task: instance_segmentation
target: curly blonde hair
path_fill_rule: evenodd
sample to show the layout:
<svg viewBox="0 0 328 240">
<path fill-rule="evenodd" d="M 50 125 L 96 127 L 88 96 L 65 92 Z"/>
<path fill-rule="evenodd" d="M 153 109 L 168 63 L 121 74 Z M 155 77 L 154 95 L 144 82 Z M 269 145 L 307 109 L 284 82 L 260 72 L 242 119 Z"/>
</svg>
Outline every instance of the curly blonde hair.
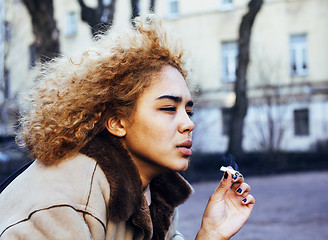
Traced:
<svg viewBox="0 0 328 240">
<path fill-rule="evenodd" d="M 149 15 L 145 19 L 139 18 L 135 21 L 135 27 L 123 32 L 109 32 L 98 38 L 87 50 L 83 51 L 75 58 L 79 59 L 78 63 L 67 57 L 60 57 L 43 66 L 40 75 L 37 79 L 38 85 L 27 94 L 30 98 L 28 105 L 23 112 L 20 121 L 20 129 L 17 139 L 24 144 L 33 157 L 38 159 L 45 165 L 52 165 L 64 158 L 75 154 L 98 133 L 104 130 L 106 121 L 110 117 L 116 116 L 123 117 L 130 117 L 134 109 L 138 98 L 149 85 L 153 75 L 159 72 L 164 65 L 171 65 L 177 68 L 186 80 L 188 72 L 183 57 L 183 51 L 176 40 L 172 40 L 164 29 L 160 20 L 153 15 Z"/>
</svg>

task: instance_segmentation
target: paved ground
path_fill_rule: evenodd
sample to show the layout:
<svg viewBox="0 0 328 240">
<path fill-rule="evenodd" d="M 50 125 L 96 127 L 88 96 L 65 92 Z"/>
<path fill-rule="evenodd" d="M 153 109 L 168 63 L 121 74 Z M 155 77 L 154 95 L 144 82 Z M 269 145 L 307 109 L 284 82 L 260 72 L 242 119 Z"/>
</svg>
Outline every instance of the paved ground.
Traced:
<svg viewBox="0 0 328 240">
<path fill-rule="evenodd" d="M 256 199 L 256 204 L 249 220 L 239 233 L 236 234 L 232 239 L 237 240 L 328 240 L 328 171 L 324 172 L 316 172 L 281 175 L 262 177 L 250 177 L 245 180 L 252 186 L 252 193 Z M 187 240 L 194 238 L 199 228 L 202 214 L 209 197 L 216 187 L 217 182 L 202 183 L 192 184 L 195 192 L 189 200 L 179 208 L 180 216 L 179 228 Z"/>
</svg>

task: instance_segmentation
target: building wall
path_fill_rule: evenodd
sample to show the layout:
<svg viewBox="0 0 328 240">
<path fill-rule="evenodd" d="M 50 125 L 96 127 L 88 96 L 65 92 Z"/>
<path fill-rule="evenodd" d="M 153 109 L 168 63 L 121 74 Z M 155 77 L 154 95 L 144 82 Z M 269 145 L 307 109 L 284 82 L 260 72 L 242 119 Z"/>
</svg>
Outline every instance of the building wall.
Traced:
<svg viewBox="0 0 328 240">
<path fill-rule="evenodd" d="M 32 29 L 30 22 L 25 20 L 30 18 L 29 17 L 28 13 L 24 6 L 17 0 L 4 0 L 4 9 L 1 10 L 4 15 L 4 22 L 1 24 L 8 24 L 8 30 L 6 35 L 6 29 L 3 33 L 4 35 L 0 44 L 3 44 L 4 50 L 4 62 L 1 68 L 3 68 L 2 75 L 0 78 L 1 85 L 0 104 L 1 107 L 0 136 L 11 135 L 14 131 L 17 115 L 17 99 L 20 92 L 24 90 L 28 86 L 33 73 L 29 67 L 30 66 L 29 51 L 29 46 L 33 41 L 33 37 L 31 33 Z M 7 82 L 5 79 L 5 75 L 8 80 Z M 4 93 L 8 91 L 8 95 Z"/>
<path fill-rule="evenodd" d="M 57 27 L 60 31 L 60 49 L 62 54 L 68 54 L 82 44 L 89 44 L 92 40 L 92 36 L 91 31 L 88 25 L 80 20 L 80 15 L 81 9 L 78 1 L 54 0 L 54 15 L 57 23 Z M 76 34 L 69 34 L 69 26 L 68 21 L 69 14 L 74 14 L 76 21 Z M 95 7 L 94 1 L 84 1 L 91 7 Z"/>
<path fill-rule="evenodd" d="M 276 148 L 283 150 L 307 151 L 313 149 L 313 144 L 319 139 L 327 139 L 328 135 L 327 129 L 328 77 L 328 65 L 326 58 L 328 51 L 327 41 L 328 37 L 328 1 L 324 0 L 313 1 L 309 0 L 266 0 L 254 23 L 251 40 L 251 53 L 248 76 L 248 93 L 250 104 L 245 121 L 243 146 L 247 151 L 264 149 L 269 137 L 267 133 L 263 133 L 268 127 L 267 118 L 270 112 L 276 112 L 275 123 L 276 132 L 283 132 L 280 143 Z M 161 3 L 162 15 L 170 26 L 181 36 L 186 46 L 190 50 L 195 71 L 195 80 L 199 86 L 200 92 L 197 101 L 198 105 L 194 119 L 196 126 L 194 133 L 194 147 L 196 151 L 211 152 L 222 152 L 226 150 L 228 139 L 223 133 L 223 127 L 222 109 L 232 106 L 234 102 L 233 83 L 222 81 L 222 72 L 221 43 L 238 40 L 238 30 L 242 17 L 246 13 L 248 1 L 242 0 L 234 1 L 233 7 L 229 9 L 222 9 L 219 1 L 194 1 L 180 0 L 180 12 L 178 16 L 170 18 L 165 9 L 165 3 Z M 290 68 L 290 37 L 294 34 L 305 34 L 307 39 L 308 63 L 308 73 L 303 76 L 292 76 Z M 294 110 L 308 109 L 309 115 L 309 134 L 305 136 L 296 136 L 294 126 Z M 269 107 L 267 102 L 268 92 L 274 90 L 275 94 L 271 94 L 271 100 L 278 102 Z M 259 137 L 262 133 L 267 139 Z"/>
<path fill-rule="evenodd" d="M 246 150 L 261 149 L 257 131 L 261 131 L 260 125 L 264 125 L 269 112 L 275 112 L 276 125 L 285 128 L 282 141 L 280 145 L 282 150 L 309 150 L 317 139 L 323 139 L 328 137 L 327 126 L 328 106 L 328 64 L 326 60 L 328 53 L 327 41 L 328 37 L 328 0 L 266 0 L 254 23 L 251 41 L 251 55 L 248 76 L 248 93 L 250 105 L 245 122 L 245 129 L 243 145 Z M 181 38 L 186 48 L 190 63 L 193 68 L 193 80 L 198 89 L 196 100 L 194 143 L 194 150 L 208 152 L 224 152 L 227 146 L 228 138 L 222 133 L 225 127 L 222 115 L 223 109 L 230 107 L 234 104 L 235 96 L 233 90 L 234 82 L 222 81 L 222 43 L 238 40 L 238 30 L 242 17 L 247 11 L 248 0 L 234 0 L 232 5 L 223 5 L 221 0 L 178 0 L 178 13 L 170 13 L 170 4 L 172 0 L 157 0 L 155 12 L 164 19 L 164 24 L 175 34 Z M 11 74 L 11 94 L 13 100 L 16 94 L 27 87 L 33 76 L 33 72 L 29 67 L 29 47 L 34 38 L 31 29 L 30 18 L 23 4 L 18 0 L 5 0 L 6 8 L 5 20 L 12 24 L 12 40 L 6 44 L 6 64 Z M 55 16 L 60 33 L 61 53 L 68 54 L 81 44 L 87 44 L 91 41 L 91 32 L 89 26 L 80 20 L 80 7 L 77 1 L 54 0 Z M 308 57 L 308 73 L 303 76 L 290 76 L 290 38 L 291 34 L 306 34 Z M 309 134 L 305 136 L 295 136 L 293 114 L 296 109 L 309 109 Z M 129 23 L 131 11 L 130 0 L 118 0 L 117 4 L 113 27 L 121 28 Z M 76 14 L 76 32 L 72 34 L 67 34 L 68 14 Z M 142 12 L 147 12 L 149 7 L 149 0 L 141 0 L 140 5 Z M 96 7 L 97 1 L 93 0 L 84 0 L 89 7 Z M 267 100 L 269 94 L 275 103 L 269 108 Z"/>
<path fill-rule="evenodd" d="M 10 72 L 10 77 L 11 81 L 10 88 L 10 99 L 14 98 L 18 92 L 22 91 L 26 86 L 30 74 L 29 53 L 29 46 L 33 41 L 32 31 L 32 27 L 30 21 L 25 21 L 30 18 L 26 9 L 22 4 L 17 1 L 5 0 L 5 21 L 9 23 L 11 27 L 10 34 L 10 40 L 5 42 L 5 66 Z"/>
</svg>

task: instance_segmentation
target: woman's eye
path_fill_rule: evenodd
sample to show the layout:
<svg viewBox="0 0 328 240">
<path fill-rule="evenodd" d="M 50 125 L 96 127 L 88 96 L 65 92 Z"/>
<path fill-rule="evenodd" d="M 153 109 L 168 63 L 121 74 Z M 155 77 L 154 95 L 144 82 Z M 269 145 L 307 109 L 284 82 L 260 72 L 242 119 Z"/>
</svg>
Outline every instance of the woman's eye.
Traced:
<svg viewBox="0 0 328 240">
<path fill-rule="evenodd" d="M 189 117 L 192 117 L 194 114 L 195 113 L 191 111 L 187 111 L 187 115 L 188 113 Z"/>
<path fill-rule="evenodd" d="M 162 111 L 175 112 L 176 111 L 176 107 L 164 107 L 162 108 L 158 109 Z"/>
<path fill-rule="evenodd" d="M 163 111 L 173 113 L 177 111 L 177 108 L 175 107 L 163 107 L 158 109 L 161 111 Z M 186 114 L 187 113 L 189 117 L 192 117 L 194 113 L 192 113 L 194 112 L 190 110 L 186 110 Z"/>
</svg>

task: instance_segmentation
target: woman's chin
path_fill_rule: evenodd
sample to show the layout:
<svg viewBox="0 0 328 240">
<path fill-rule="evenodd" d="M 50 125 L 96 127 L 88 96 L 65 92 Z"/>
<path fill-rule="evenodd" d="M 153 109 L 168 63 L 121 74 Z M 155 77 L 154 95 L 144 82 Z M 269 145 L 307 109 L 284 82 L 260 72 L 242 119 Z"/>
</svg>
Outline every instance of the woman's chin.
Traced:
<svg viewBox="0 0 328 240">
<path fill-rule="evenodd" d="M 176 172 L 182 172 L 187 170 L 189 166 L 189 158 L 185 158 L 177 168 Z"/>
</svg>

